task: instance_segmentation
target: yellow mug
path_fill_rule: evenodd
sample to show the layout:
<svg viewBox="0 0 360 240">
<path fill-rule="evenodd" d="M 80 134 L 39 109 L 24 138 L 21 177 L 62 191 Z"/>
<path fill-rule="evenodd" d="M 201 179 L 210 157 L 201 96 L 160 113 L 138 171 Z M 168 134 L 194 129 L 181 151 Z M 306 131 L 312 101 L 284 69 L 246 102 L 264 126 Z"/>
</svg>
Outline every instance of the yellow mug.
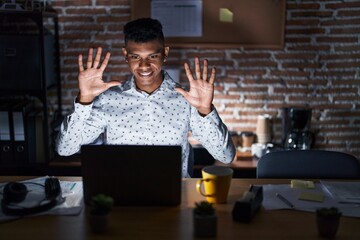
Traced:
<svg viewBox="0 0 360 240">
<path fill-rule="evenodd" d="M 222 166 L 207 166 L 202 169 L 202 179 L 197 180 L 196 188 L 198 192 L 202 195 L 206 197 L 207 201 L 211 203 L 226 203 L 229 190 L 233 173 L 233 171 L 231 168 Z M 205 190 L 205 192 L 202 191 Z"/>
</svg>

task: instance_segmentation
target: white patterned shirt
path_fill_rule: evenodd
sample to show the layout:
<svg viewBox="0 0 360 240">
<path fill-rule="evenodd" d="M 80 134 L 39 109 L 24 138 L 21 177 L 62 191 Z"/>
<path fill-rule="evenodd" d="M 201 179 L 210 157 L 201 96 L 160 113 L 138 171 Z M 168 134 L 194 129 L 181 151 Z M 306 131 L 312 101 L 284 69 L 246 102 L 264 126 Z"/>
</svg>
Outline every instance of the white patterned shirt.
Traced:
<svg viewBox="0 0 360 240">
<path fill-rule="evenodd" d="M 159 88 L 151 94 L 142 91 L 136 88 L 134 77 L 119 86 L 113 87 L 103 93 L 94 99 L 93 103 L 86 105 L 74 103 L 74 112 L 67 116 L 62 123 L 56 146 L 59 155 L 67 156 L 79 152 L 81 145 L 94 143 L 101 135 L 104 144 L 121 145 L 180 145 L 182 149 L 182 177 L 189 177 L 188 170 L 188 162 L 190 151 L 190 145 L 188 141 L 188 134 L 192 131 L 192 136 L 202 144 L 215 159 L 228 164 L 234 159 L 235 149 L 226 126 L 221 120 L 215 108 L 207 115 L 203 117 L 199 114 L 196 108 L 192 107 L 182 95 L 174 90 L 178 86 L 165 71 L 164 80 Z"/>
</svg>

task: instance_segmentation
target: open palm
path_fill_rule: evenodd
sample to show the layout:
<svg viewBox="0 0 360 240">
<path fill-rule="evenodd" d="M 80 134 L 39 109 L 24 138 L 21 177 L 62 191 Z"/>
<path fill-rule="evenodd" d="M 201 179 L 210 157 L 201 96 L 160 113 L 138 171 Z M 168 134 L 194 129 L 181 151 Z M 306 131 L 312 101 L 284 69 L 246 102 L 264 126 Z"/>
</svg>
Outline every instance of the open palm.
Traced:
<svg viewBox="0 0 360 240">
<path fill-rule="evenodd" d="M 94 98 L 113 86 L 119 85 L 120 83 L 116 81 L 104 82 L 102 79 L 103 73 L 107 65 L 110 58 L 110 54 L 111 53 L 107 52 L 104 59 L 100 65 L 100 60 L 102 51 L 102 47 L 98 47 L 96 55 L 93 62 L 93 49 L 91 48 L 89 49 L 88 56 L 86 64 L 86 69 L 84 68 L 83 63 L 83 58 L 81 54 L 79 55 L 78 60 L 79 72 L 78 79 L 79 83 L 80 95 L 81 102 L 92 102 Z"/>
<path fill-rule="evenodd" d="M 211 112 L 211 105 L 213 100 L 214 92 L 215 68 L 212 68 L 210 76 L 208 79 L 208 61 L 206 60 L 203 61 L 203 69 L 201 73 L 200 61 L 199 58 L 195 58 L 195 73 L 196 79 L 194 79 L 193 74 L 187 62 L 184 65 L 185 71 L 190 84 L 190 89 L 188 92 L 180 88 L 176 88 L 176 92 L 177 91 L 182 94 L 187 101 L 194 107 L 198 109 L 199 113 L 205 115 Z"/>
</svg>

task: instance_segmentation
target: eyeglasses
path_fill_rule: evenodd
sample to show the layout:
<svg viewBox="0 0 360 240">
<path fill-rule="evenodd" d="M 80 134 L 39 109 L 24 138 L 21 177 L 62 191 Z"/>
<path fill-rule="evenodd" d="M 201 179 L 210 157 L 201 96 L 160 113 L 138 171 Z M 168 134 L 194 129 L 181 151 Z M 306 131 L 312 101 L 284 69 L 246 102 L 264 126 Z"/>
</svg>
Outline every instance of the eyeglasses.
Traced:
<svg viewBox="0 0 360 240">
<path fill-rule="evenodd" d="M 162 61 L 163 54 L 160 52 L 152 54 L 151 54 L 146 57 L 145 59 L 140 57 L 139 55 L 135 54 L 127 54 L 126 57 L 127 61 L 132 63 L 136 63 L 142 61 L 150 62 L 150 63 L 154 62 L 158 62 Z"/>
</svg>

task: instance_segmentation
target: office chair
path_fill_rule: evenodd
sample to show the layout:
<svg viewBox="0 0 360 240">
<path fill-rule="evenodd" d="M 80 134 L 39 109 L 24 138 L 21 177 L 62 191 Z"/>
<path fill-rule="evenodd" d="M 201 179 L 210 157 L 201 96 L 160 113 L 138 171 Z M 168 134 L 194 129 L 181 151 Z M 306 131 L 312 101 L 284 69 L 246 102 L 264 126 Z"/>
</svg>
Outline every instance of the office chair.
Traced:
<svg viewBox="0 0 360 240">
<path fill-rule="evenodd" d="M 209 152 L 201 145 L 191 145 L 190 152 L 188 170 L 189 173 L 192 178 L 201 178 L 202 176 L 201 170 L 203 166 L 212 165 L 215 163 L 215 160 Z"/>
<path fill-rule="evenodd" d="M 259 159 L 257 167 L 257 178 L 298 178 L 302 179 L 306 178 L 323 179 L 360 179 L 360 163 L 357 158 L 347 153 L 321 150 L 287 150 L 285 151 L 275 151 L 264 155 Z"/>
</svg>

